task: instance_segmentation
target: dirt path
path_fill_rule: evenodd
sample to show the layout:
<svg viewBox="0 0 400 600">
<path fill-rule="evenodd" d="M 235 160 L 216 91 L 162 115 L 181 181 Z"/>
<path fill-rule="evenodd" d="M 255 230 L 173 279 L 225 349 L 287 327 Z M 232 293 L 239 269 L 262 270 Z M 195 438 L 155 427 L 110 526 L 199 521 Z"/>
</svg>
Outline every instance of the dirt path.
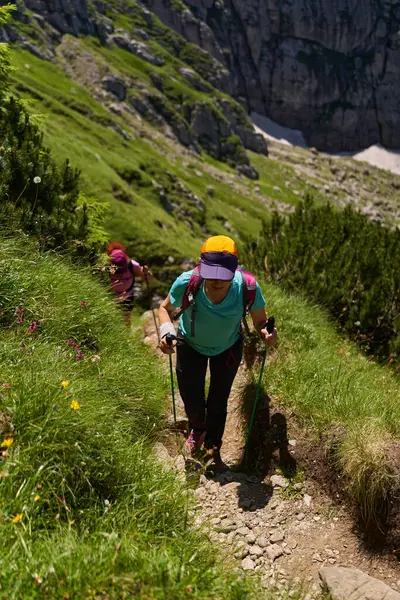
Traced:
<svg viewBox="0 0 400 600">
<path fill-rule="evenodd" d="M 304 600 L 322 598 L 318 571 L 323 566 L 338 566 L 355 567 L 374 577 L 383 580 L 395 590 L 400 591 L 400 564 L 391 554 L 370 553 L 364 548 L 362 532 L 357 531 L 348 507 L 337 497 L 330 496 L 328 492 L 312 475 L 318 470 L 317 454 L 304 433 L 298 427 L 293 416 L 284 414 L 277 404 L 276 399 L 261 398 L 250 455 L 250 464 L 253 468 L 245 472 L 238 466 L 242 457 L 245 434 L 243 423 L 249 413 L 254 396 L 254 383 L 250 372 L 242 363 L 230 397 L 227 422 L 221 456 L 231 469 L 212 478 L 201 475 L 195 493 L 197 501 L 195 522 L 209 528 L 210 539 L 222 543 L 225 553 L 228 547 L 237 560 L 239 569 L 260 572 L 265 587 L 273 587 L 278 591 L 304 589 Z M 152 320 L 148 317 L 145 322 L 145 342 L 156 349 L 157 341 Z M 178 420 L 185 417 L 182 402 L 177 392 Z M 288 479 L 281 474 L 289 467 L 294 475 Z M 172 454 L 175 448 L 167 440 L 165 445 Z M 256 363 L 253 373 L 258 376 L 260 364 Z M 163 357 L 167 368 L 169 357 Z"/>
</svg>

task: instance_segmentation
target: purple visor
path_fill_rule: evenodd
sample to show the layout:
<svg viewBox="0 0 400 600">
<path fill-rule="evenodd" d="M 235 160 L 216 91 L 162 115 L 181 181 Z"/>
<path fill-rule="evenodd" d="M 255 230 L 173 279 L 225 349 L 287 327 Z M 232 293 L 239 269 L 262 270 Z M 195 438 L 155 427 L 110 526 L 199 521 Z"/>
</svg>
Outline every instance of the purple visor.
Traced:
<svg viewBox="0 0 400 600">
<path fill-rule="evenodd" d="M 200 276 L 204 279 L 213 279 L 226 281 L 230 281 L 234 278 L 235 272 L 238 266 L 238 258 L 230 253 L 220 252 L 208 252 L 201 254 L 200 260 Z"/>
</svg>

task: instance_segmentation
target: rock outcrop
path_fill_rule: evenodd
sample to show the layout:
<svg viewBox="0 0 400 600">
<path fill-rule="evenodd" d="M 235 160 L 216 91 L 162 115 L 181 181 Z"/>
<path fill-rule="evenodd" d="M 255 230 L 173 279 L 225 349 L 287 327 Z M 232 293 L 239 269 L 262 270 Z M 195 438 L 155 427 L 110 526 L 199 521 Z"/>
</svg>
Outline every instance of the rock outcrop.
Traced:
<svg viewBox="0 0 400 600">
<path fill-rule="evenodd" d="M 356 150 L 378 142 L 389 148 L 400 148 L 400 109 L 397 99 L 400 77 L 400 3 L 396 0 L 336 0 L 250 0 L 184 0 L 187 8 L 183 10 L 169 0 L 145 0 L 145 4 L 167 24 L 211 54 L 230 74 L 230 85 L 234 94 L 245 100 L 249 109 L 266 115 L 283 125 L 303 131 L 310 145 L 329 151 Z"/>
<path fill-rule="evenodd" d="M 324 586 L 329 592 L 332 600 L 346 600 L 350 598 L 353 600 L 400 600 L 400 594 L 381 581 L 371 577 L 356 568 L 335 567 L 325 567 L 320 570 L 320 577 Z"/>
</svg>

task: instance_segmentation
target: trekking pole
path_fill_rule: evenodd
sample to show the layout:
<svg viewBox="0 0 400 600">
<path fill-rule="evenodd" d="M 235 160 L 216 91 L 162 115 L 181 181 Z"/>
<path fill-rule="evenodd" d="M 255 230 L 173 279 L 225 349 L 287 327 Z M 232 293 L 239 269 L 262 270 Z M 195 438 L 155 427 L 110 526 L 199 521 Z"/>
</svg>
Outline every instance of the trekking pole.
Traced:
<svg viewBox="0 0 400 600">
<path fill-rule="evenodd" d="M 177 423 L 176 413 L 175 392 L 174 384 L 173 371 L 172 358 L 172 354 L 169 354 L 170 377 L 171 385 L 172 399 L 173 411 L 174 423 L 176 429 Z M 166 334 L 166 341 L 169 346 L 172 346 L 173 340 L 177 338 L 174 336 L 170 334 Z"/>
<path fill-rule="evenodd" d="M 155 328 L 158 340 L 158 343 L 160 343 L 160 339 L 159 330 L 153 305 L 153 299 L 150 290 L 150 288 L 147 273 L 145 275 L 145 279 L 147 287 L 147 290 L 150 308 L 152 312 L 155 326 Z"/>
<path fill-rule="evenodd" d="M 267 347 L 265 347 L 263 353 L 262 364 L 256 391 L 255 399 L 253 407 L 249 426 L 247 436 L 244 454 L 243 458 L 243 462 L 245 461 L 247 454 L 253 425 L 257 408 L 259 397 L 265 365 L 267 353 Z M 268 318 L 266 326 L 268 333 L 273 333 L 275 325 L 275 318 L 272 316 Z"/>
</svg>

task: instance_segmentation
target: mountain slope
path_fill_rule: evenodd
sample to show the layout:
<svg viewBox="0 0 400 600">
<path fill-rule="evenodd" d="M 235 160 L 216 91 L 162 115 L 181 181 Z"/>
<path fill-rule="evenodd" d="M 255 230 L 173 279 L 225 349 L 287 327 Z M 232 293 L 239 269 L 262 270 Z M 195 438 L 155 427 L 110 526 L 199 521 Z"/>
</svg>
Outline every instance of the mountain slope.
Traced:
<svg viewBox="0 0 400 600">
<path fill-rule="evenodd" d="M 398 178 L 355 163 L 349 159 L 333 159 L 304 150 L 270 144 L 270 157 L 266 156 L 265 140 L 255 133 L 243 108 L 226 94 L 225 71 L 209 54 L 188 43 L 136 2 L 111 2 L 106 11 L 73 2 L 56 10 L 50 2 L 19 9 L 18 17 L 4 34 L 13 39 L 13 61 L 17 69 L 13 75 L 13 91 L 23 98 L 35 100 L 29 105 L 32 113 L 45 115 L 43 126 L 46 140 L 58 159 L 70 158 L 73 165 L 81 167 L 84 192 L 110 204 L 108 227 L 111 235 L 127 243 L 130 253 L 151 263 L 164 279 L 173 266 L 165 266 L 168 255 L 179 265 L 184 259 L 196 257 L 200 240 L 213 233 L 230 232 L 240 243 L 248 237 L 257 235 L 272 210 L 287 211 L 309 192 L 319 201 L 330 200 L 339 207 L 351 203 L 356 204 L 372 218 L 391 224 L 399 211 Z M 260 152 L 245 151 L 244 145 Z M 61 24 L 56 14 L 66 17 Z M 76 31 L 77 37 L 63 31 Z"/>
</svg>

